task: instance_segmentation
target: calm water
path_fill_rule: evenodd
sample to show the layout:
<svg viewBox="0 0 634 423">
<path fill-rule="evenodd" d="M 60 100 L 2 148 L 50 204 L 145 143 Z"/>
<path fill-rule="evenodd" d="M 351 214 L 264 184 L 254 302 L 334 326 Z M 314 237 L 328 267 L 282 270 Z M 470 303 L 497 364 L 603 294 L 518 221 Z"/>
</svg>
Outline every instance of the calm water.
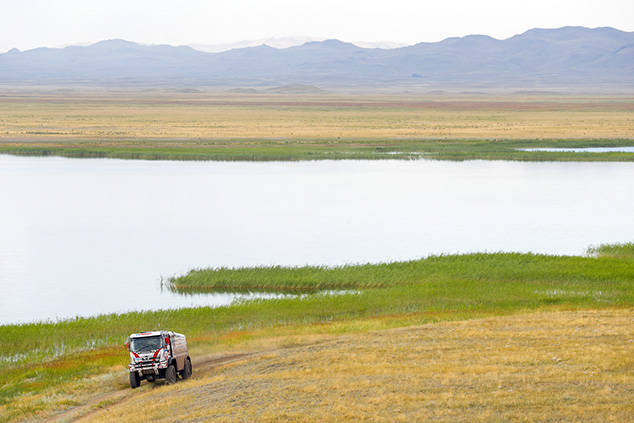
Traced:
<svg viewBox="0 0 634 423">
<path fill-rule="evenodd" d="M 132 310 L 229 303 L 233 295 L 180 296 L 160 289 L 159 278 L 184 273 L 191 268 L 214 266 L 333 264 L 403 260 L 444 253 L 513 251 L 581 255 L 590 244 L 634 241 L 634 163 L 561 163 L 402 161 L 354 161 L 279 163 L 164 162 L 0 156 L 0 324 Z"/>
</svg>

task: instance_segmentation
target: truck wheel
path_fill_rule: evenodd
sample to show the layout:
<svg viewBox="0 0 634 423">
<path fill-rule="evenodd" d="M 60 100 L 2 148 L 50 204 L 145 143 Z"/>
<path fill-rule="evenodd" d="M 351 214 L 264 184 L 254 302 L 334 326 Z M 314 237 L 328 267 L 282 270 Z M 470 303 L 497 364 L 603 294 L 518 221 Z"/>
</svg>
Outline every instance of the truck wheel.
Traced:
<svg viewBox="0 0 634 423">
<path fill-rule="evenodd" d="M 191 378 L 192 371 L 192 367 L 191 362 L 189 358 L 187 358 L 183 369 L 181 372 L 181 376 L 183 380 L 187 380 L 190 376 Z"/>
<path fill-rule="evenodd" d="M 175 366 L 173 365 L 169 365 L 166 370 L 165 377 L 167 385 L 168 384 L 175 384 L 177 375 Z"/>
<path fill-rule="evenodd" d="M 130 385 L 132 389 L 133 389 L 137 388 L 140 384 L 140 378 L 137 372 L 130 372 Z"/>
</svg>

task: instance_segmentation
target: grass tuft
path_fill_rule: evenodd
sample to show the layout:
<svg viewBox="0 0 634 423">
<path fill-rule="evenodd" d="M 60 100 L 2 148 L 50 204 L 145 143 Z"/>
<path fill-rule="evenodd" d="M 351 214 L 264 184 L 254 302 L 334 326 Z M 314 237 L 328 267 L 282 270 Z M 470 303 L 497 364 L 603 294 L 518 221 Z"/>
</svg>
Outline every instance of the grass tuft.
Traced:
<svg viewBox="0 0 634 423">
<path fill-rule="evenodd" d="M 591 255 L 597 257 L 611 257 L 630 258 L 630 259 L 634 258 L 634 243 L 626 243 L 622 244 L 601 244 L 597 246 L 593 246 L 589 247 L 587 251 L 588 255 Z"/>
</svg>

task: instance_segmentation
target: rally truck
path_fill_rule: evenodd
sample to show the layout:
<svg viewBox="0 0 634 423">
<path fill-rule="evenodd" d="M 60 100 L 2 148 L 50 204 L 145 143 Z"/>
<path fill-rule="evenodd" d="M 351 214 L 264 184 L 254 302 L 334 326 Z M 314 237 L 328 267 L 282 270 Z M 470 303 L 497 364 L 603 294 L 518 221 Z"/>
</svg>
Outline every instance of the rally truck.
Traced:
<svg viewBox="0 0 634 423">
<path fill-rule="evenodd" d="M 152 382 L 163 377 L 168 385 L 176 382 L 178 374 L 185 380 L 192 375 L 192 366 L 188 351 L 185 335 L 169 331 L 155 331 L 131 334 L 126 345 L 130 354 L 130 362 L 129 366 L 131 388 L 137 388 L 144 379 Z"/>
</svg>

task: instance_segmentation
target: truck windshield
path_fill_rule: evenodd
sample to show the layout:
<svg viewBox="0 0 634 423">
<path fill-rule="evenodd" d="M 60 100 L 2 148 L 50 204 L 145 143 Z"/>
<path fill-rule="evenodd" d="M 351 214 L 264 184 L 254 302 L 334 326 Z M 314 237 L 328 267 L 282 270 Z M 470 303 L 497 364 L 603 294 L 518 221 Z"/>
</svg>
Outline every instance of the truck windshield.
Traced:
<svg viewBox="0 0 634 423">
<path fill-rule="evenodd" d="M 158 336 L 152 336 L 135 338 L 131 338 L 130 343 L 130 350 L 136 352 L 154 351 L 162 347 L 162 342 L 161 336 L 157 335 Z"/>
</svg>

